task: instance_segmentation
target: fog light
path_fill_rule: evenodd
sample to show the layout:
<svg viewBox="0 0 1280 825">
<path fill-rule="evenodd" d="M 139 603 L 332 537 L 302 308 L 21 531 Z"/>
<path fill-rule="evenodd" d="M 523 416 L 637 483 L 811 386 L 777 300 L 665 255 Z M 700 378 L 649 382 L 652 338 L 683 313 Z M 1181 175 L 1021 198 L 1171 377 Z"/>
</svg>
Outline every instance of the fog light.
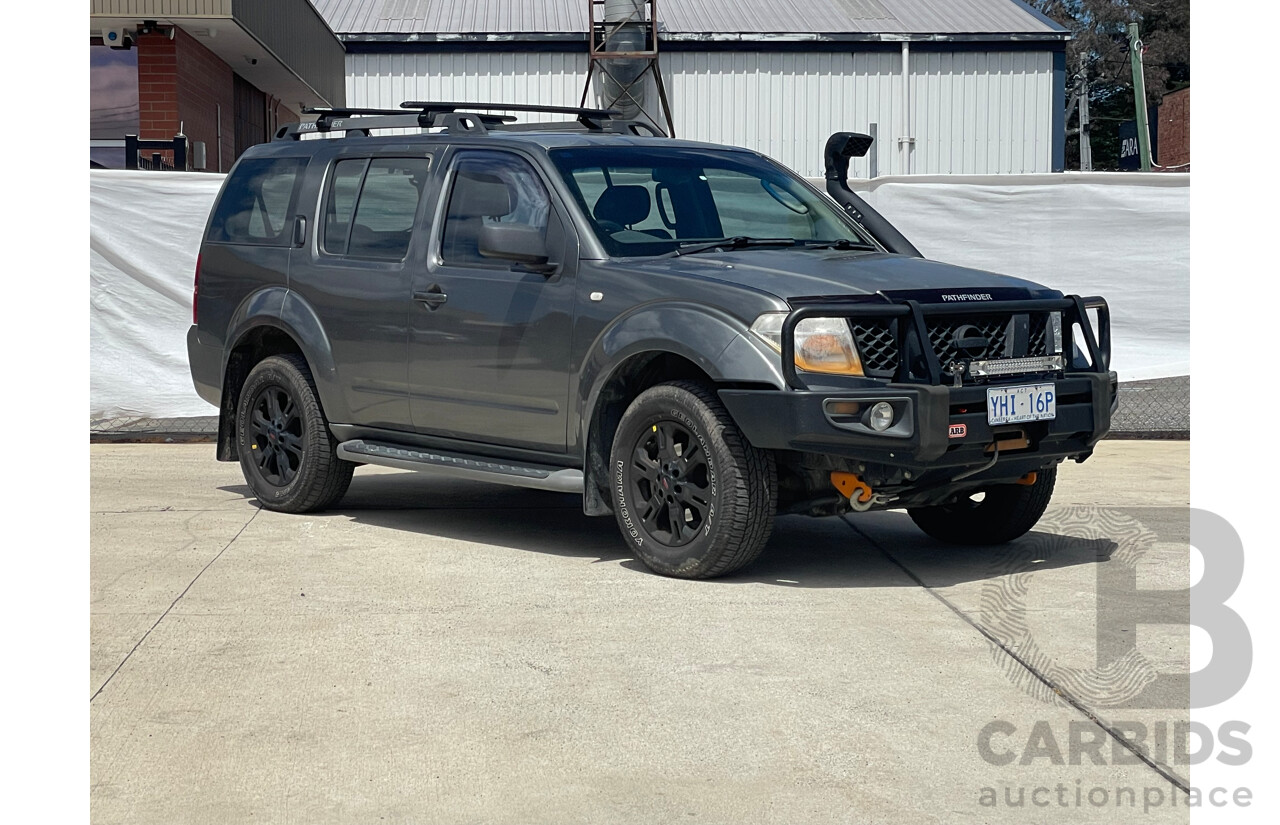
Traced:
<svg viewBox="0 0 1280 825">
<path fill-rule="evenodd" d="M 894 411 L 892 405 L 887 402 L 882 401 L 876 403 L 869 412 L 868 421 L 870 427 L 877 432 L 882 432 L 886 430 L 893 424 L 894 416 Z"/>
</svg>

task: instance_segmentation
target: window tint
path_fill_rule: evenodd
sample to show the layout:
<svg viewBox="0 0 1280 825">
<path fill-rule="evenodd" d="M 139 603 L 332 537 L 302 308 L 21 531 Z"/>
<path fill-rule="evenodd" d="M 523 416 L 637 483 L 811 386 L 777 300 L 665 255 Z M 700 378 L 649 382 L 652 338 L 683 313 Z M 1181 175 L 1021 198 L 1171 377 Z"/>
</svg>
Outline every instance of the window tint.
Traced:
<svg viewBox="0 0 1280 825">
<path fill-rule="evenodd" d="M 368 159 L 351 159 L 339 161 L 336 165 L 325 207 L 323 230 L 323 250 L 333 254 L 341 254 L 345 253 L 357 196 L 362 178 L 368 163 Z"/>
<path fill-rule="evenodd" d="M 430 164 L 430 158 L 378 158 L 340 161 L 336 166 L 326 201 L 323 243 L 326 252 L 354 257 L 387 260 L 402 260 L 407 252 L 422 190 L 426 183 Z"/>
<path fill-rule="evenodd" d="M 291 220 L 303 169 L 307 161 L 303 158 L 263 158 L 242 160 L 227 182 L 211 222 L 208 241 L 228 243 L 283 246 L 291 243 Z"/>
<path fill-rule="evenodd" d="M 479 229 L 487 223 L 509 223 L 530 226 L 540 231 L 545 239 L 550 209 L 548 193 L 532 167 L 523 159 L 510 155 L 476 152 L 462 156 L 456 165 L 443 232 L 441 255 L 445 264 L 507 268 L 509 264 L 485 258 L 479 252 Z"/>
<path fill-rule="evenodd" d="M 584 168 L 573 170 L 573 176 L 583 199 L 591 206 L 591 216 L 609 225 L 614 232 L 627 229 L 660 238 L 672 238 L 669 228 L 661 218 L 662 212 L 658 206 L 658 198 L 665 196 L 669 204 L 669 195 L 660 189 L 649 171 L 621 168 Z"/>
<path fill-rule="evenodd" d="M 865 246 L 868 242 L 838 208 L 781 167 L 761 157 L 740 151 L 684 148 L 658 150 L 636 147 L 557 148 L 549 151 L 583 214 L 610 256 L 668 255 L 684 244 L 704 243 L 736 236 L 792 239 L 799 249 L 807 242 L 845 240 Z"/>
<path fill-rule="evenodd" d="M 762 227 L 772 227 L 775 237 L 788 237 L 805 240 L 819 238 L 824 227 L 817 226 L 808 206 L 777 182 L 732 170 L 708 168 L 704 175 L 721 222 L 722 230 L 726 236 L 747 235 L 759 235 Z M 761 196 L 762 188 L 768 197 Z"/>
</svg>

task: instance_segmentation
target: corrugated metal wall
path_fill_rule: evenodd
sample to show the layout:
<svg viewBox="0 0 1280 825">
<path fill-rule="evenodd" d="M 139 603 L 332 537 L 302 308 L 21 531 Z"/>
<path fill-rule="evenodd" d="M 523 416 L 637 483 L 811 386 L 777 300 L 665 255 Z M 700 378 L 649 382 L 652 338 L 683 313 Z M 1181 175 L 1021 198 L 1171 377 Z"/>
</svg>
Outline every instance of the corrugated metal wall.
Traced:
<svg viewBox="0 0 1280 825">
<path fill-rule="evenodd" d="M 573 106 L 579 105 L 587 69 L 585 47 L 582 53 L 528 52 L 480 52 L 429 54 L 347 54 L 347 100 L 350 107 L 396 108 L 403 101 L 420 100 L 528 103 Z"/>
<path fill-rule="evenodd" d="M 839 130 L 866 131 L 870 123 L 879 123 L 879 173 L 890 174 L 892 126 L 901 115 L 900 55 L 887 52 L 831 53 L 768 52 L 673 52 L 662 57 L 678 135 L 754 148 L 807 176 L 822 176 L 822 152 L 828 135 Z M 852 176 L 867 177 L 868 159 L 861 159 L 851 166 Z"/>
<path fill-rule="evenodd" d="M 745 146 L 772 156 L 805 176 L 822 176 L 822 148 L 832 131 L 865 131 L 878 124 L 877 165 L 878 174 L 974 174 L 1047 172 L 1052 170 L 1053 71 L 1050 51 L 914 51 L 910 57 L 911 124 L 905 124 L 901 53 L 896 51 L 834 52 L 665 52 L 661 61 L 678 137 Z M 578 105 L 587 68 L 586 54 L 473 52 L 449 54 L 348 54 L 348 105 L 386 108 L 411 99 L 502 101 Z M 864 178 L 871 173 L 870 157 L 854 161 L 850 174 Z M 898 137 L 913 135 L 915 144 L 900 148 Z"/>
<path fill-rule="evenodd" d="M 110 16 L 146 18 L 160 18 L 172 16 L 230 16 L 232 0 L 91 0 L 91 16 Z"/>
</svg>

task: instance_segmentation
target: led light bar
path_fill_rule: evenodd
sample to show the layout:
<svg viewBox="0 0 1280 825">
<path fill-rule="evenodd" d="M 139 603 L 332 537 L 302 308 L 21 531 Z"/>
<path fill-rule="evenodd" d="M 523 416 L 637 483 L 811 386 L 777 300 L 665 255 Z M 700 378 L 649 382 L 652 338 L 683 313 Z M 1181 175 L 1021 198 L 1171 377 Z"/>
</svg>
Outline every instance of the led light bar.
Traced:
<svg viewBox="0 0 1280 825">
<path fill-rule="evenodd" d="M 1060 355 L 991 360 L 976 360 L 969 362 L 968 373 L 973 377 L 991 377 L 1030 373 L 1040 373 L 1054 371 L 1062 371 L 1064 367 L 1064 357 Z"/>
</svg>

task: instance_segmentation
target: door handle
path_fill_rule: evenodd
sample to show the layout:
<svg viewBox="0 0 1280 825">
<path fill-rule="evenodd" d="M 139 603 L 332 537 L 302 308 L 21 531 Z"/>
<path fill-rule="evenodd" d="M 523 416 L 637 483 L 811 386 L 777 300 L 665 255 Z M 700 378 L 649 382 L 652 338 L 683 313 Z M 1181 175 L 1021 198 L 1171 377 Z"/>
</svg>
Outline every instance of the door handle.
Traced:
<svg viewBox="0 0 1280 825">
<path fill-rule="evenodd" d="M 447 296 L 437 283 L 424 292 L 415 292 L 413 296 L 415 300 L 426 304 L 428 308 L 433 310 L 438 308 L 447 301 Z"/>
</svg>

